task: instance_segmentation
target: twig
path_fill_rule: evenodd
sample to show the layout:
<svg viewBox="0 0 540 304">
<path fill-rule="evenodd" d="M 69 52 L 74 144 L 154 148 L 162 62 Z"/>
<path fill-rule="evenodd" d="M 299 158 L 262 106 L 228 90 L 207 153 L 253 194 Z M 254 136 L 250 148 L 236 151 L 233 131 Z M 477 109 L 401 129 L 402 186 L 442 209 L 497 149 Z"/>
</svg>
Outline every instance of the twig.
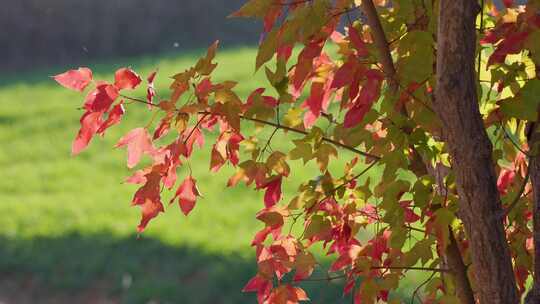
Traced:
<svg viewBox="0 0 540 304">
<path fill-rule="evenodd" d="M 121 94 L 119 94 L 119 96 L 129 100 L 135 101 L 141 103 L 147 104 L 147 105 L 155 107 L 160 107 L 156 104 L 154 104 L 142 99 L 132 97 Z"/>
<path fill-rule="evenodd" d="M 417 287 L 413 293 L 410 304 L 411 303 L 412 304 L 414 303 L 415 296 L 416 298 L 417 296 L 420 301 L 421 304 L 422 300 L 417 294 L 422 287 L 424 286 L 435 276 L 436 272 L 433 272 L 428 279 L 423 282 Z"/>
<path fill-rule="evenodd" d="M 428 271 L 433 272 L 432 276 L 433 275 L 440 272 L 449 272 L 449 270 L 447 269 L 441 268 L 419 267 L 403 267 L 381 266 L 373 266 L 368 269 L 371 270 L 393 270 L 416 271 Z M 343 274 L 341 275 L 333 276 L 329 276 L 326 278 L 314 278 L 302 280 L 304 282 L 314 282 L 329 281 L 346 278 L 348 274 Z"/>
<path fill-rule="evenodd" d="M 276 123 L 255 118 L 242 115 L 238 115 L 240 119 L 246 120 L 263 124 L 275 127 L 283 130 L 288 131 L 299 134 L 307 135 L 310 134 L 306 131 L 294 128 L 281 125 Z M 322 141 L 332 144 L 336 146 L 352 152 L 366 157 L 372 160 L 379 160 L 382 158 L 376 155 L 365 152 L 352 147 L 330 138 L 324 137 L 323 136 Z M 141 103 L 150 105 L 155 107 L 159 107 L 158 105 L 152 104 L 144 100 L 123 95 L 124 98 Z M 210 111 L 199 111 L 198 114 L 206 114 L 211 115 L 224 116 L 222 114 L 209 112 Z M 189 114 L 188 112 L 184 114 Z M 183 113 L 178 111 L 176 112 Z"/>
<path fill-rule="evenodd" d="M 527 152 L 520 148 L 518 144 L 515 142 L 514 141 L 505 127 L 501 122 L 501 127 L 504 132 L 506 138 L 509 139 L 512 144 L 516 149 L 522 153 L 527 157 L 529 158 L 532 156 L 527 153 Z"/>
<path fill-rule="evenodd" d="M 480 20 L 480 30 L 479 28 L 480 33 L 483 33 L 484 29 L 484 7 L 485 5 L 484 0 L 481 0 L 481 10 L 480 15 L 481 13 Z M 478 60 L 477 73 L 478 80 L 480 80 L 481 65 L 482 57 L 482 49 L 480 45 L 478 56 Z"/>
<path fill-rule="evenodd" d="M 184 142 L 184 146 L 190 138 L 194 133 L 196 129 L 198 129 L 199 126 L 202 122 L 208 115 L 209 114 L 204 114 L 197 122 L 196 124 L 185 139 Z"/>
<path fill-rule="evenodd" d="M 361 2 L 361 7 L 363 12 L 367 18 L 367 22 L 373 34 L 373 39 L 376 46 L 380 51 L 381 57 L 381 63 L 383 67 L 383 72 L 386 76 L 390 83 L 390 87 L 392 91 L 396 91 L 397 87 L 395 80 L 396 69 L 393 63 L 389 46 L 388 42 L 381 23 L 378 16 L 376 9 L 372 0 L 365 0 Z"/>
<path fill-rule="evenodd" d="M 370 267 L 370 269 L 384 269 L 397 270 L 401 270 L 410 271 L 408 270 L 423 271 L 442 272 L 450 272 L 450 270 L 445 268 L 441 268 L 421 267 L 398 267 L 386 266 L 382 266 L 380 267 Z"/>
<path fill-rule="evenodd" d="M 369 158 L 373 160 L 380 160 L 381 157 L 359 150 L 353 147 L 347 145 L 335 140 L 323 136 L 322 141 L 330 143 L 334 145 L 350 151 L 355 153 Z M 276 124 L 276 123 L 255 118 L 249 117 L 242 115 L 238 115 L 242 119 L 247 120 L 263 124 L 273 126 L 280 129 L 304 135 L 308 135 L 309 133 L 303 130 Z M 217 113 L 212 113 L 203 111 L 198 113 L 209 113 L 213 115 L 221 115 Z"/>
<path fill-rule="evenodd" d="M 523 182 L 520 189 L 518 193 L 512 202 L 509 206 L 504 212 L 502 216 L 502 218 L 505 218 L 512 210 L 518 203 L 525 191 L 525 189 L 530 177 L 530 170 L 528 166 L 527 168 L 527 172 Z"/>
<path fill-rule="evenodd" d="M 261 151 L 260 157 L 264 157 L 263 156 L 266 151 L 270 146 L 272 140 L 275 135 L 279 129 L 280 128 L 276 127 L 271 134 L 262 150 Z"/>
</svg>

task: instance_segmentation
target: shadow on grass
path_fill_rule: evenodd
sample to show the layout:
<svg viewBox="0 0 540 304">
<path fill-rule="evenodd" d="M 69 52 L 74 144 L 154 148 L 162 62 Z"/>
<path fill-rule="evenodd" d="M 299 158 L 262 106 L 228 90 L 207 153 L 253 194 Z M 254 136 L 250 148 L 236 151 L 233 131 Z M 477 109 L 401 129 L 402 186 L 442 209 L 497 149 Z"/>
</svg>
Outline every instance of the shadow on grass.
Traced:
<svg viewBox="0 0 540 304">
<path fill-rule="evenodd" d="M 204 253 L 194 248 L 176 247 L 151 238 L 138 238 L 134 235 L 124 238 L 116 238 L 103 233 L 89 236 L 76 233 L 59 237 L 40 237 L 27 240 L 0 238 L 0 303 L 4 297 L 10 299 L 10 293 L 25 292 L 25 299 L 11 295 L 12 303 L 67 303 L 75 301 L 93 303 L 236 303 L 256 303 L 255 295 L 241 292 L 242 287 L 256 272 L 255 258 L 245 258 L 232 254 L 224 255 Z M 308 291 L 313 303 L 349 303 L 350 299 L 344 299 L 341 295 L 342 282 L 307 282 L 303 287 Z M 87 295 L 89 290 L 98 290 L 109 301 L 99 300 L 80 300 L 80 294 Z M 325 277 L 320 273 L 313 276 Z"/>
</svg>

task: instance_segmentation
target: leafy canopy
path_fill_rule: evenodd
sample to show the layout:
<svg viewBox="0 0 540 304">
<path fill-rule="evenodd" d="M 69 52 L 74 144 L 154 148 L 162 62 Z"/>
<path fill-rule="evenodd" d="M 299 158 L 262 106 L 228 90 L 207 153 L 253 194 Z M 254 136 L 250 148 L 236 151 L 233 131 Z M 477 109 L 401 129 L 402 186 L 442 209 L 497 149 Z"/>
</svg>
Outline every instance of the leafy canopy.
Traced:
<svg viewBox="0 0 540 304">
<path fill-rule="evenodd" d="M 350 294 L 356 303 L 400 302 L 389 294 L 396 290 L 405 272 L 422 270 L 433 273 L 424 284 L 423 302 L 457 303 L 453 284 L 444 281 L 442 257 L 452 234 L 456 239 L 466 264 L 470 264 L 467 238 L 456 215 L 458 196 L 447 148 L 441 138 L 441 123 L 432 108 L 434 81 L 437 1 L 403 0 L 374 0 L 395 71 L 391 73 L 384 65 L 385 49 L 376 43 L 373 29 L 366 24 L 360 1 L 346 0 L 250 0 L 231 16 L 263 19 L 263 33 L 255 63 L 255 70 L 262 69 L 268 78 L 268 88 L 257 88 L 244 100 L 235 94 L 235 81 L 216 82 L 212 77 L 218 43 L 214 43 L 194 66 L 173 76 L 169 93 L 157 93 L 154 87 L 155 71 L 145 79 L 127 67 L 116 71 L 113 82 L 95 80 L 89 67 L 68 71 L 53 78 L 62 86 L 80 92 L 90 88 L 84 100 L 81 127 L 73 143 L 72 154 L 81 153 L 96 135 L 104 136 L 108 129 L 120 123 L 128 108 L 145 111 L 160 120 L 132 130 L 120 139 L 116 147 L 127 149 L 127 168 L 137 168 L 126 182 L 139 185 L 131 203 L 141 208 L 142 217 L 137 230 L 142 233 L 165 208 L 160 194 L 164 188 L 175 193 L 169 204 L 178 203 L 186 217 L 196 206 L 201 195 L 194 176 L 177 176 L 177 170 L 205 145 L 211 145 L 210 170 L 216 172 L 226 165 L 237 168 L 226 184 L 231 188 L 243 183 L 265 194 L 257 217 L 265 226 L 254 234 L 252 245 L 256 251 L 258 271 L 243 290 L 257 293 L 259 303 L 295 303 L 308 300 L 308 295 L 299 287 L 298 282 L 322 279 L 310 277 L 320 265 L 312 250 L 318 243 L 333 260 L 327 280 L 341 279 L 344 283 L 344 295 Z M 498 7 L 486 0 L 478 23 L 480 37 L 479 44 L 478 89 L 481 94 L 481 114 L 493 145 L 499 190 L 505 209 L 506 234 L 510 244 L 515 273 L 521 292 L 525 291 L 525 281 L 532 275 L 531 236 L 531 195 L 527 169 L 528 157 L 536 148 L 527 146 L 527 123 L 536 121 L 540 95 L 540 80 L 534 79 L 540 65 L 540 1 L 531 1 L 525 6 L 514 5 L 512 1 L 504 1 L 506 8 Z M 304 164 L 314 161 L 320 170 L 320 177 L 303 182 L 290 201 L 285 201 L 281 185 L 295 176 L 289 163 L 300 160 Z M 271 148 L 279 132 L 294 134 L 290 149 L 282 150 Z M 338 176 L 330 174 L 328 168 L 338 157 L 347 161 Z M 432 167 L 444 168 L 448 173 L 441 182 L 426 169 Z M 128 92 L 140 86 L 146 86 L 146 98 L 131 97 Z M 216 134 L 215 141 L 208 143 L 208 134 Z M 142 159 L 150 160 L 149 166 L 139 166 Z"/>
</svg>

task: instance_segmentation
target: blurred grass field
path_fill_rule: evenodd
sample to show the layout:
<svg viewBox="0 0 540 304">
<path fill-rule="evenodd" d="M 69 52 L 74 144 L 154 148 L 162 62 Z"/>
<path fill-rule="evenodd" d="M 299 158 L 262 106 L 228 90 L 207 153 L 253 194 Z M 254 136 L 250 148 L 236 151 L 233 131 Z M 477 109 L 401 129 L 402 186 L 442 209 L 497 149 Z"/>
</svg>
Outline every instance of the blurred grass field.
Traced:
<svg viewBox="0 0 540 304">
<path fill-rule="evenodd" d="M 166 206 L 166 212 L 153 220 L 141 236 L 135 234 L 140 215 L 140 210 L 129 205 L 136 187 L 120 184 L 130 174 L 125 165 L 125 151 L 112 148 L 118 139 L 133 127 L 146 124 L 150 116 L 146 107 L 135 104 L 128 106 L 124 123 L 108 131 L 103 139 L 95 139 L 87 150 L 77 157 L 70 157 L 71 143 L 79 127 L 80 106 L 84 96 L 58 86 L 49 76 L 62 72 L 68 67 L 0 78 L 0 165 L 3 175 L 0 185 L 0 303 L 255 303 L 255 296 L 241 293 L 243 286 L 256 271 L 253 249 L 249 245 L 255 231 L 263 226 L 255 219 L 255 213 L 262 208 L 261 194 L 245 187 L 226 188 L 226 180 L 234 171 L 228 167 L 216 174 L 209 172 L 208 150 L 198 152 L 190 163 L 203 196 L 189 217 L 185 217 L 176 205 Z M 94 78 L 111 80 L 115 69 L 129 65 L 144 77 L 158 67 L 157 85 L 163 89 L 168 85 L 170 76 L 192 65 L 204 51 L 181 55 L 110 62 L 93 65 Z M 216 75 L 218 80 L 231 79 L 239 82 L 237 93 L 243 98 L 254 89 L 265 85 L 263 73 L 253 74 L 255 49 L 244 48 L 221 51 L 217 58 L 219 65 Z M 304 284 L 314 303 L 350 303 L 340 295 L 341 282 L 313 282 Z M 285 191 L 295 189 L 299 182 L 317 176 L 314 167 L 293 163 L 293 173 L 285 185 Z M 340 164 L 353 157 L 340 151 Z M 280 134 L 276 141 L 281 143 L 288 135 Z M 181 170 L 178 177 L 183 178 L 185 172 Z"/>
</svg>

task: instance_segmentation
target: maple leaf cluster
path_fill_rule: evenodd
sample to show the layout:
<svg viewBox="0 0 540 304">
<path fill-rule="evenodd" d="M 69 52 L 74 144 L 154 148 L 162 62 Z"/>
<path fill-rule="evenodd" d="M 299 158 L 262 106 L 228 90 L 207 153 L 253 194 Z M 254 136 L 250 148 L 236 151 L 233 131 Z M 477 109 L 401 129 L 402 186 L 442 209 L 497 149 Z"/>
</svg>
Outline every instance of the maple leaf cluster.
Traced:
<svg viewBox="0 0 540 304">
<path fill-rule="evenodd" d="M 434 273 L 425 284 L 423 300 L 427 303 L 456 301 L 456 296 L 444 281 L 445 263 L 441 262 L 449 246 L 456 246 L 466 264 L 470 262 L 468 239 L 456 214 L 459 198 L 448 152 L 442 140 L 442 124 L 432 109 L 434 74 L 434 7 L 412 1 L 376 1 L 384 27 L 389 29 L 387 47 L 394 56 L 395 68 L 392 75 L 381 65 L 381 49 L 369 27 L 361 21 L 351 21 L 350 14 L 360 10 L 356 0 L 325 1 L 250 0 L 232 16 L 261 18 L 263 23 L 263 33 L 256 60 L 256 70 L 263 68 L 271 87 L 254 89 L 245 100 L 235 94 L 235 81 L 216 82 L 211 76 L 217 65 L 214 61 L 218 44 L 214 43 L 195 65 L 173 76 L 169 95 L 157 94 L 154 83 L 156 71 L 146 78 L 146 98 L 129 97 L 125 92 L 138 88 L 144 80 L 129 68 L 117 69 L 113 83 L 94 80 L 91 69 L 70 70 L 53 78 L 64 87 L 81 92 L 93 84 L 84 101 L 81 127 L 73 143 L 72 152 L 77 154 L 84 150 L 95 135 L 104 135 L 107 129 L 121 122 L 127 105 L 141 104 L 160 118 L 158 124 L 132 129 L 117 142 L 116 147 L 127 149 L 127 168 L 136 168 L 146 156 L 150 164 L 135 171 L 126 181 L 140 186 L 131 203 L 141 208 L 142 217 L 137 229 L 141 233 L 164 209 L 161 193 L 164 188 L 173 191 L 172 204 L 177 202 L 186 216 L 193 210 L 201 194 L 191 171 L 180 183 L 176 172 L 208 141 L 207 134 L 216 134 L 215 141 L 210 144 L 209 170 L 216 172 L 228 164 L 236 170 L 226 183 L 230 188 L 242 183 L 264 193 L 262 208 L 255 216 L 264 226 L 255 233 L 252 244 L 256 252 L 258 271 L 243 290 L 256 293 L 259 303 L 298 303 L 309 299 L 299 283 L 309 280 L 317 267 L 321 267 L 313 250 L 318 245 L 333 259 L 327 280 L 343 280 L 345 295 L 351 294 L 355 303 L 399 302 L 391 296 L 408 271 L 422 270 Z M 480 45 L 493 50 L 483 67 L 491 73 L 490 86 L 480 86 L 488 95 L 483 119 L 495 142 L 496 167 L 499 175 L 497 186 L 506 208 L 507 234 L 512 247 L 516 277 L 523 293 L 526 280 L 532 272 L 530 240 L 532 236 L 527 224 L 531 219 L 527 152 L 529 148 L 523 135 L 526 121 L 535 121 L 526 110 L 538 106 L 539 80 L 517 83 L 527 74 L 525 66 L 511 61 L 511 55 L 527 53 L 538 66 L 540 61 L 537 39 L 540 34 L 539 4 L 531 4 L 523 9 L 506 0 L 506 10 L 499 10 L 490 2 L 486 7 L 486 21 L 494 25 L 481 33 Z M 303 182 L 287 203 L 281 185 L 293 176 L 289 163 L 300 160 L 305 164 L 315 161 L 320 176 Z M 294 133 L 293 146 L 288 152 L 270 148 L 277 132 Z M 442 169 L 446 176 L 430 174 L 434 168 Z M 336 165 L 337 155 L 346 164 Z M 273 130 L 269 137 L 259 130 Z"/>
</svg>

